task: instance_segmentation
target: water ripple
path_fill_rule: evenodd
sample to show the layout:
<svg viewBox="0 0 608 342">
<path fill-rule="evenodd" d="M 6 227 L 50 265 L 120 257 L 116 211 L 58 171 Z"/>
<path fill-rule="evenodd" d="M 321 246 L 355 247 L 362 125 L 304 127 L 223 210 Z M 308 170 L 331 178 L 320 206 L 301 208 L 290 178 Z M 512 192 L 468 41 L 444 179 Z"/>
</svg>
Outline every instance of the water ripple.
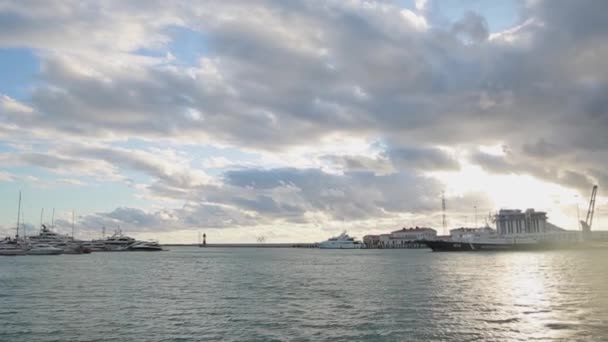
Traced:
<svg viewBox="0 0 608 342">
<path fill-rule="evenodd" d="M 608 251 L 548 253 L 431 253 L 424 250 L 394 250 L 326 251 L 303 249 L 220 249 L 174 248 L 167 253 L 97 253 L 87 256 L 66 255 L 53 258 L 28 257 L 0 258 L 0 328 L 2 341 L 249 341 L 388 341 L 411 340 L 425 341 L 546 340 L 599 340 L 608 334 L 608 271 L 601 262 L 608 258 Z"/>
</svg>

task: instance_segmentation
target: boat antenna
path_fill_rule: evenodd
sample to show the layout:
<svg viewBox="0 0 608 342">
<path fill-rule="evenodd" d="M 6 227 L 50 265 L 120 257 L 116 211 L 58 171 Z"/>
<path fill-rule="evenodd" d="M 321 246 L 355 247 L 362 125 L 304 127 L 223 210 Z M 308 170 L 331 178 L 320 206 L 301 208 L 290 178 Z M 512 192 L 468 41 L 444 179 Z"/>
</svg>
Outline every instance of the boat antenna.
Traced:
<svg viewBox="0 0 608 342">
<path fill-rule="evenodd" d="M 72 239 L 74 239 L 74 210 L 72 210 Z"/>
<path fill-rule="evenodd" d="M 442 219 L 443 235 L 447 235 L 446 231 L 447 231 L 446 212 L 445 191 L 442 191 Z"/>
<path fill-rule="evenodd" d="M 52 215 L 51 228 L 54 229 L 54 222 L 55 208 L 53 208 Z"/>
<path fill-rule="evenodd" d="M 16 239 L 18 239 L 19 235 L 20 218 L 21 212 L 21 191 L 19 191 L 18 209 L 16 234 Z"/>
<path fill-rule="evenodd" d="M 43 222 L 44 208 L 41 209 L 40 220 L 40 227 L 42 227 Z"/>
</svg>

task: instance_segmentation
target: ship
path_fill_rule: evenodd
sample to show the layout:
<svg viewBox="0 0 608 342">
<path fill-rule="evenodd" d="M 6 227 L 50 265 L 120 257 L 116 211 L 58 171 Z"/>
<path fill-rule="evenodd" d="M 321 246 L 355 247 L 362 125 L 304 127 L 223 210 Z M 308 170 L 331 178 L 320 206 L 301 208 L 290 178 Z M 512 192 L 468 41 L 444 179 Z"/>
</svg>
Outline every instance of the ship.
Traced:
<svg viewBox="0 0 608 342">
<path fill-rule="evenodd" d="M 362 248 L 362 244 L 360 241 L 356 241 L 353 237 L 350 237 L 344 230 L 339 236 L 331 238 L 327 240 L 320 243 L 318 248 L 325 249 L 357 249 Z"/>
<path fill-rule="evenodd" d="M 496 225 L 495 230 L 488 226 L 481 228 L 464 228 L 451 229 L 449 237 L 426 240 L 423 242 L 434 251 L 493 251 L 516 250 L 544 250 L 590 248 L 598 246 L 605 247 L 605 243 L 608 242 L 608 232 L 604 231 L 591 232 L 595 208 L 595 203 L 598 186 L 593 185 L 589 205 L 585 221 L 580 221 L 581 231 L 569 231 L 548 222 L 546 212 L 536 211 L 532 208 L 523 211 L 519 209 L 502 209 L 492 218 Z"/>
<path fill-rule="evenodd" d="M 547 221 L 547 213 L 540 211 L 536 211 L 531 208 L 524 211 L 517 209 L 502 209 L 493 217 L 496 224 L 496 230 L 488 226 L 480 228 L 464 228 L 451 229 L 449 237 L 423 241 L 432 251 L 495 251 L 518 250 L 542 250 L 586 248 L 592 245 L 594 241 L 608 240 L 608 232 L 591 232 L 584 229 L 580 231 L 570 231 L 559 227 Z"/>
</svg>

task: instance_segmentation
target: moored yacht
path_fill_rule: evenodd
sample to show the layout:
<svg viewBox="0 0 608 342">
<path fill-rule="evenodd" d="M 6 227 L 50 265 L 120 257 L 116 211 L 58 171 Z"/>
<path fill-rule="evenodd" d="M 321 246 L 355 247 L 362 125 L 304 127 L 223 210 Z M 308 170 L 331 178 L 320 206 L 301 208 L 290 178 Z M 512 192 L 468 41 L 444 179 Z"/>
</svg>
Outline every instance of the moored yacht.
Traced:
<svg viewBox="0 0 608 342">
<path fill-rule="evenodd" d="M 51 245 L 64 243 L 67 241 L 73 240 L 71 236 L 65 235 L 60 234 L 52 231 L 44 224 L 42 224 L 40 231 L 38 235 L 33 235 L 28 237 L 31 243 L 35 244 L 38 243 L 50 244 Z"/>
<path fill-rule="evenodd" d="M 362 244 L 360 241 L 355 241 L 354 237 L 350 237 L 345 231 L 336 237 L 333 237 L 319 244 L 319 248 L 324 249 L 357 249 L 361 248 Z"/>
<path fill-rule="evenodd" d="M 27 250 L 26 246 L 22 241 L 17 239 L 13 240 L 9 238 L 5 238 L 4 240 L 0 241 L 0 256 L 11 256 L 26 255 Z"/>
<path fill-rule="evenodd" d="M 65 254 L 77 254 L 90 253 L 91 249 L 83 245 L 86 243 L 83 241 L 75 240 L 72 236 L 64 235 L 54 232 L 45 225 L 45 224 L 41 224 L 41 229 L 38 235 L 30 236 L 28 238 L 31 244 L 47 244 L 53 247 L 59 248 L 63 250 Z"/>
<path fill-rule="evenodd" d="M 105 251 L 106 249 L 105 243 L 103 241 L 105 240 L 94 240 L 92 241 L 83 241 L 82 246 L 90 251 L 94 252 L 99 251 Z"/>
<path fill-rule="evenodd" d="M 98 244 L 103 243 L 104 247 L 104 251 L 128 251 L 130 246 L 137 242 L 134 238 L 124 235 L 120 229 L 117 229 L 113 235 L 109 237 L 104 240 L 96 240 L 92 243 Z"/>
<path fill-rule="evenodd" d="M 63 249 L 56 247 L 54 247 L 49 244 L 41 243 L 36 243 L 38 244 L 31 245 L 29 249 L 27 251 L 27 255 L 57 255 L 62 254 L 64 253 Z"/>
<path fill-rule="evenodd" d="M 130 251 L 161 251 L 163 250 L 159 243 L 155 241 L 137 241 L 128 247 L 129 252 Z"/>
</svg>

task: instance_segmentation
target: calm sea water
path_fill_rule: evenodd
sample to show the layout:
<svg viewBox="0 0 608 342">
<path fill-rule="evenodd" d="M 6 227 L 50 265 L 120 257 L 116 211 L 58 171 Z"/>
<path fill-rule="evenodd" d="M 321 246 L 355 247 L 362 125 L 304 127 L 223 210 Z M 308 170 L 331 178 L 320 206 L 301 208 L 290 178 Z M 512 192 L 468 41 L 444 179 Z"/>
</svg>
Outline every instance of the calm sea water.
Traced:
<svg viewBox="0 0 608 342">
<path fill-rule="evenodd" d="M 340 341 L 521 340 L 608 341 L 608 251 L 527 252 L 517 253 L 435 253 L 425 250 L 363 250 L 174 248 L 169 252 L 151 253 L 101 253 L 47 257 L 0 257 L 0 341 L 303 341 Z"/>
</svg>

